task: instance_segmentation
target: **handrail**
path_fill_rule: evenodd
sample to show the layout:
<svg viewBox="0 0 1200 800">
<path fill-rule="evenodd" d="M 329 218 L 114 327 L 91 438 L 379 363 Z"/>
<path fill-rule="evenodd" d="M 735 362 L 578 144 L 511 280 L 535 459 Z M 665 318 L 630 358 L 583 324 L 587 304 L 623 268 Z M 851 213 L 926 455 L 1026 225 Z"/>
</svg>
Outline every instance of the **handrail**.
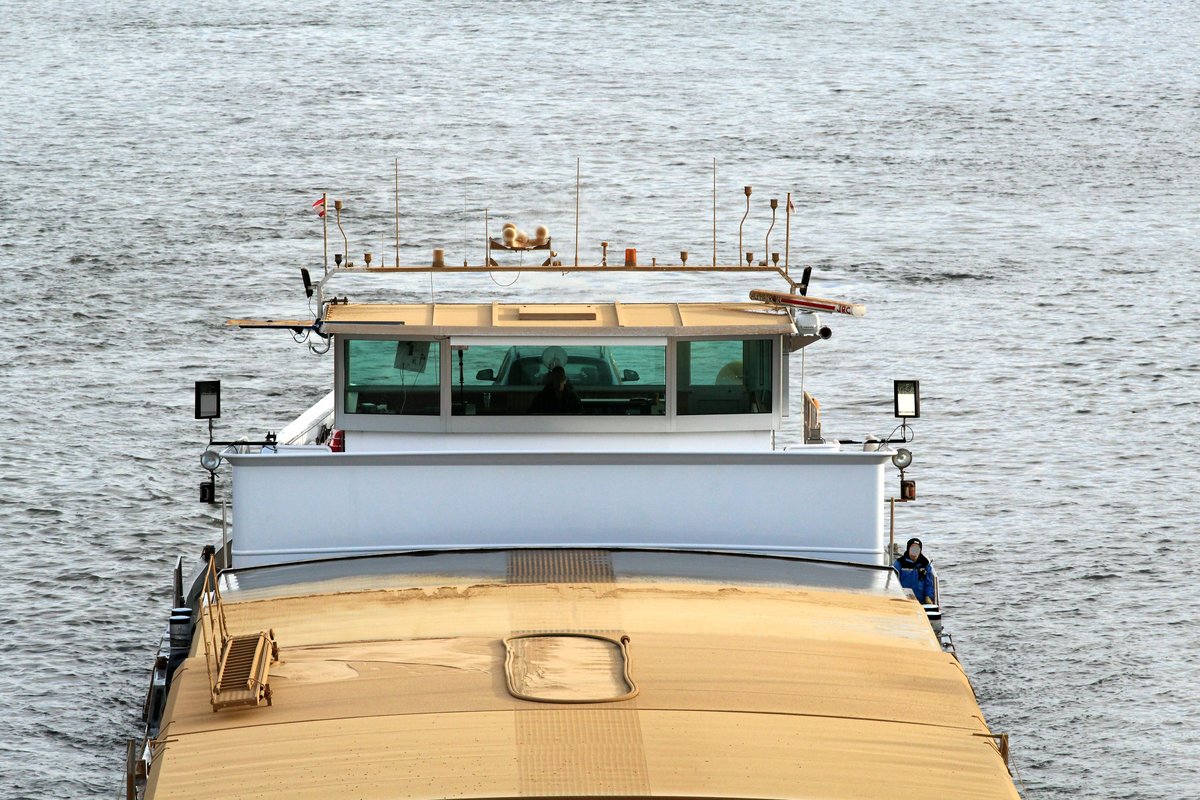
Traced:
<svg viewBox="0 0 1200 800">
<path fill-rule="evenodd" d="M 798 282 L 792 278 L 788 268 L 772 264 L 741 264 L 719 265 L 653 264 L 648 266 L 592 265 L 567 265 L 552 263 L 551 264 L 513 265 L 466 264 L 462 265 L 426 266 L 338 266 L 325 272 L 321 280 L 314 284 L 317 294 L 318 306 L 323 308 L 325 301 L 325 289 L 332 279 L 341 274 L 362 274 L 461 273 L 492 273 L 515 272 L 536 273 L 540 272 L 565 274 L 570 273 L 666 272 L 689 273 L 774 273 L 786 282 L 793 293 L 804 293 L 799 289 L 807 283 L 803 278 Z"/>
<path fill-rule="evenodd" d="M 198 601 L 198 611 L 201 621 L 206 667 L 209 679 L 211 699 L 215 702 L 217 695 L 217 683 L 220 672 L 221 661 L 229 636 L 217 578 L 215 553 L 209 559 L 203 586 Z"/>
</svg>

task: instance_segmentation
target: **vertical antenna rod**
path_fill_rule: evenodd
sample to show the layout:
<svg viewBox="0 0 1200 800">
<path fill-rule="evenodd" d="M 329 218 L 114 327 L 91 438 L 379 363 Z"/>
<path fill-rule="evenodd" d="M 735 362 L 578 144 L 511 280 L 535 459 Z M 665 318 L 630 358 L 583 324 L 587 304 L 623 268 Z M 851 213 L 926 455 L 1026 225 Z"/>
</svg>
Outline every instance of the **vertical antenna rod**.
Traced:
<svg viewBox="0 0 1200 800">
<path fill-rule="evenodd" d="M 771 198 L 770 205 L 772 212 L 772 217 L 771 224 L 766 235 L 764 246 L 764 259 L 763 264 L 767 263 L 766 259 L 770 258 L 769 239 L 776 221 L 776 215 L 778 204 L 777 198 Z"/>
<path fill-rule="evenodd" d="M 323 243 L 324 253 L 323 270 L 326 275 L 328 274 L 328 225 L 327 202 L 327 193 L 323 191 L 322 198 L 322 214 L 321 214 L 323 225 Z"/>
<path fill-rule="evenodd" d="M 575 218 L 575 253 L 574 266 L 579 267 L 579 230 L 580 208 L 580 158 L 577 156 L 576 191 Z"/>
<path fill-rule="evenodd" d="M 398 158 L 394 159 L 395 179 L 395 247 L 396 251 L 395 260 L 395 267 L 400 268 L 399 222 L 399 205 Z"/>
<path fill-rule="evenodd" d="M 348 245 L 348 241 L 341 223 L 340 216 L 343 204 L 341 200 L 335 200 L 334 204 L 336 217 L 336 224 L 343 237 L 344 243 L 344 257 L 346 266 L 350 267 L 350 258 Z"/>
<path fill-rule="evenodd" d="M 715 268 L 717 264 L 717 217 L 716 205 L 717 199 L 717 163 L 715 157 L 713 160 L 713 176 L 712 209 L 713 242 L 712 255 L 712 264 Z"/>
<path fill-rule="evenodd" d="M 790 220 L 792 208 L 792 193 L 789 191 L 787 195 L 785 211 L 786 226 L 785 227 L 785 274 L 789 273 L 790 255 Z"/>
<path fill-rule="evenodd" d="M 739 226 L 739 236 L 738 255 L 735 264 L 740 264 L 743 258 L 742 248 L 743 246 L 743 229 L 744 223 L 748 215 L 750 208 L 750 198 L 752 191 L 752 187 L 748 185 L 744 187 L 744 191 L 746 198 L 746 211 Z"/>
</svg>

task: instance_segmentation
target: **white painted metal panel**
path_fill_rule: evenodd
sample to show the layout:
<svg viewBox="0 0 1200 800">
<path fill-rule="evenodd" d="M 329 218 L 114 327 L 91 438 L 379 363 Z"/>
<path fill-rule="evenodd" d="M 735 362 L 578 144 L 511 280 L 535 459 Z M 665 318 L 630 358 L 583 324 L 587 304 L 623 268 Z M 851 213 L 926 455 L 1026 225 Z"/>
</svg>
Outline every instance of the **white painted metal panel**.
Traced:
<svg viewBox="0 0 1200 800">
<path fill-rule="evenodd" d="M 486 547 L 633 546 L 791 553 L 821 558 L 879 564 L 884 559 L 883 474 L 886 453 L 791 453 L 426 453 L 230 456 L 234 469 L 234 565 L 246 566 L 396 550 Z"/>
<path fill-rule="evenodd" d="M 457 434 L 348 431 L 346 435 L 346 451 L 357 453 L 373 452 L 460 451 L 591 452 L 769 452 L 771 448 L 771 432 L 767 430 L 751 431 L 714 431 L 674 433 L 582 433 L 576 432 L 554 433 L 465 433 Z"/>
</svg>

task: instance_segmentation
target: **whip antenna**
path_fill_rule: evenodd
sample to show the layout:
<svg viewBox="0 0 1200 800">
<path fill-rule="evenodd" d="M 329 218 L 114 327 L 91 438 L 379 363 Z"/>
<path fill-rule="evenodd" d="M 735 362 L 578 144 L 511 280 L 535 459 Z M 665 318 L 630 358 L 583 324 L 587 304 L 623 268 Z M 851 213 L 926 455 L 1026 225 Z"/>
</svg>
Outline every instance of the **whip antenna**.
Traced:
<svg viewBox="0 0 1200 800">
<path fill-rule="evenodd" d="M 577 156 L 575 219 L 575 251 L 574 266 L 579 267 L 579 230 L 580 208 L 580 158 Z"/>
<path fill-rule="evenodd" d="M 717 162 L 714 157 L 712 168 L 713 177 L 712 200 L 712 231 L 713 235 L 712 246 L 712 264 L 715 268 L 717 264 L 717 169 Z"/>
<path fill-rule="evenodd" d="M 396 269 L 400 269 L 400 158 L 396 158 L 394 165 L 396 169 Z"/>
</svg>

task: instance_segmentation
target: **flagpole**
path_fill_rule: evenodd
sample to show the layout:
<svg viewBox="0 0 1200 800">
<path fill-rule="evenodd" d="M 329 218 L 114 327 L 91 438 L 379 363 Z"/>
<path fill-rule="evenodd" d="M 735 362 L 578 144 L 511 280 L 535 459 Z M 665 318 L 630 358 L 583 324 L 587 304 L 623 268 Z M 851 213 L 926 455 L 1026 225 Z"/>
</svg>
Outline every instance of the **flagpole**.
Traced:
<svg viewBox="0 0 1200 800">
<path fill-rule="evenodd" d="M 324 249 L 323 268 L 325 275 L 328 275 L 328 217 L 326 213 L 327 197 L 327 193 L 322 193 L 322 212 L 321 216 L 323 223 L 323 245 Z"/>
</svg>

